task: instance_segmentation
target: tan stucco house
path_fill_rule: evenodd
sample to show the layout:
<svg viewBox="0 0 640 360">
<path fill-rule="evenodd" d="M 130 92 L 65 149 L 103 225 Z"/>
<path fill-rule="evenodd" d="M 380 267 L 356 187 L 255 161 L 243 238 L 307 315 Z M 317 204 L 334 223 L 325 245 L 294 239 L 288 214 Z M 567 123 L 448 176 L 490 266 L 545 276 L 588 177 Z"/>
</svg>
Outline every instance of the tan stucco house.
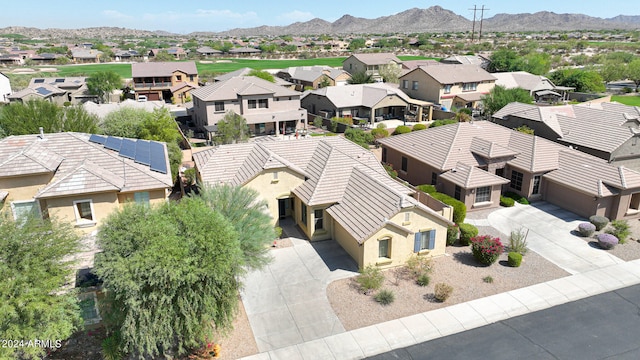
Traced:
<svg viewBox="0 0 640 360">
<path fill-rule="evenodd" d="M 343 69 L 352 75 L 361 72 L 365 72 L 370 75 L 371 75 L 374 80 L 379 82 L 383 81 L 380 70 L 386 67 L 390 67 L 397 68 L 400 72 L 402 68 L 402 61 L 395 54 L 389 53 L 361 53 L 357 54 L 354 54 L 350 56 L 343 61 Z"/>
<path fill-rule="evenodd" d="M 52 217 L 71 224 L 81 233 L 93 233 L 107 216 L 129 201 L 150 204 L 166 201 L 172 184 L 166 145 L 160 142 L 119 138 L 68 132 L 34 135 L 10 136 L 0 140 L 0 192 L 2 199 L 2 212 L 9 213 L 16 220 L 27 214 L 39 214 L 46 218 Z"/>
<path fill-rule="evenodd" d="M 45 100 L 56 104 L 62 106 L 66 103 L 76 104 L 80 104 L 92 101 L 97 103 L 98 96 L 90 94 L 86 82 L 88 77 L 33 77 L 30 81 L 27 87 L 8 96 L 7 99 L 12 102 L 26 102 L 30 100 Z"/>
<path fill-rule="evenodd" d="M 481 103 L 481 98 L 492 90 L 495 85 L 496 78 L 480 67 L 475 65 L 429 65 L 427 66 L 420 66 L 402 75 L 399 79 L 400 89 L 413 98 L 431 102 L 442 105 L 448 110 L 453 107 L 460 108 L 478 108 Z"/>
<path fill-rule="evenodd" d="M 338 69 L 327 66 L 306 66 L 302 67 L 290 67 L 279 71 L 276 76 L 295 85 L 295 90 L 302 91 L 308 88 L 313 89 L 318 89 L 319 87 L 336 86 L 346 85 L 351 77 L 349 73 L 341 69 Z"/>
<path fill-rule="evenodd" d="M 131 66 L 134 88 L 137 100 L 142 95 L 151 101 L 160 100 L 167 102 L 171 101 L 177 104 L 182 104 L 188 102 L 191 98 L 191 91 L 198 88 L 198 71 L 195 62 L 191 61 L 184 62 L 161 62 L 133 63 Z"/>
<path fill-rule="evenodd" d="M 413 254 L 428 256 L 440 255 L 445 253 L 447 226 L 451 224 L 451 208 L 423 195 L 421 201 L 415 200 L 416 192 L 390 178 L 372 153 L 341 137 L 331 137 L 225 145 L 193 154 L 200 181 L 210 184 L 226 183 L 255 189 L 266 202 L 275 226 L 282 218 L 291 218 L 311 241 L 332 239 L 338 242 L 360 266 L 375 265 L 382 267 L 400 266 Z"/>
<path fill-rule="evenodd" d="M 469 211 L 499 206 L 499 197 L 502 192 L 511 191 L 526 197 L 531 201 L 544 200 L 585 217 L 598 214 L 613 219 L 636 218 L 640 216 L 640 173 L 623 166 L 614 166 L 601 159 L 539 137 L 522 133 L 487 121 L 476 121 L 468 123 L 458 123 L 381 139 L 382 161 L 392 165 L 399 177 L 414 185 L 425 184 L 435 185 L 438 191 L 443 192 L 465 203 Z"/>
</svg>

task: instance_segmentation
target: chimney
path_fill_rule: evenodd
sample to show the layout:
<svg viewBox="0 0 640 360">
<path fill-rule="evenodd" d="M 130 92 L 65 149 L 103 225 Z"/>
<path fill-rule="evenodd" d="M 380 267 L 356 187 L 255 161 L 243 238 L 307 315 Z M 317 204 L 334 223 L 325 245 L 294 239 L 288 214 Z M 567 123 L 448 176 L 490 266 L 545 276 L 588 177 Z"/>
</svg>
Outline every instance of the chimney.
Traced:
<svg viewBox="0 0 640 360">
<path fill-rule="evenodd" d="M 38 138 L 40 139 L 44 139 L 44 132 L 43 127 L 39 127 L 39 133 Z"/>
</svg>

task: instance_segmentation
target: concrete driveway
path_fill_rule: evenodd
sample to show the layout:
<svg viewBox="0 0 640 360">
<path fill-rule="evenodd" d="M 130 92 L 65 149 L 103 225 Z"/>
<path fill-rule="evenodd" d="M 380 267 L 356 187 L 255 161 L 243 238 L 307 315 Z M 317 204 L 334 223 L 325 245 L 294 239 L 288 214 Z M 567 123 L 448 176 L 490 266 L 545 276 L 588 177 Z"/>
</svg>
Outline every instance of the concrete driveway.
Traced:
<svg viewBox="0 0 640 360">
<path fill-rule="evenodd" d="M 588 220 L 552 204 L 545 202 L 537 202 L 530 205 L 523 205 L 516 203 L 515 207 L 499 209 L 489 214 L 487 218 L 489 225 L 508 235 L 513 230 L 521 228 L 528 233 L 527 241 L 529 248 L 566 271 L 572 274 L 580 273 L 617 264 L 623 263 L 624 261 L 600 249 L 591 247 L 588 242 L 574 234 L 579 224 Z"/>
<path fill-rule="evenodd" d="M 273 262 L 263 270 L 249 273 L 244 282 L 244 288 L 241 293 L 244 306 L 260 352 L 265 352 L 345 332 L 344 328 L 331 307 L 326 295 L 326 288 L 329 283 L 335 280 L 357 275 L 357 265 L 345 251 L 334 240 L 311 243 L 297 235 L 294 229 L 285 229 L 289 235 L 294 235 L 291 239 L 294 246 L 272 250 Z"/>
</svg>

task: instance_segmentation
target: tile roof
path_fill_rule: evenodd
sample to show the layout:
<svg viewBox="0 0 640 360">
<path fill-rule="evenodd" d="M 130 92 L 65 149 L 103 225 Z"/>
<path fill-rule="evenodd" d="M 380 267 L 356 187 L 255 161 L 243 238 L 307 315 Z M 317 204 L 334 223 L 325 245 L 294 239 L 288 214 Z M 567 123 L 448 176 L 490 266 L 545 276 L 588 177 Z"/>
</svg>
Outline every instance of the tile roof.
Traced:
<svg viewBox="0 0 640 360">
<path fill-rule="evenodd" d="M 342 69 L 338 69 L 327 66 L 303 66 L 301 67 L 291 67 L 281 70 L 280 73 L 284 73 L 294 79 L 305 81 L 312 82 L 325 75 L 332 79 L 335 79 L 339 76 L 343 74 L 349 74 Z"/>
<path fill-rule="evenodd" d="M 357 54 L 350 55 L 363 63 L 369 65 L 380 65 L 387 64 L 393 61 L 399 64 L 403 62 L 394 54 L 390 53 L 361 53 Z"/>
<path fill-rule="evenodd" d="M 495 77 L 480 67 L 475 65 L 443 65 L 439 66 L 421 66 L 412 71 L 423 71 L 439 83 L 442 84 L 451 84 L 477 82 L 488 81 L 496 81 Z"/>
<path fill-rule="evenodd" d="M 184 62 L 159 62 L 137 63 L 131 64 L 132 76 L 133 78 L 146 77 L 168 77 L 172 76 L 174 72 L 179 71 L 189 75 L 197 75 L 198 71 L 195 62 L 191 61 Z"/>
<path fill-rule="evenodd" d="M 521 88 L 530 91 L 551 90 L 555 89 L 554 84 L 546 77 L 529 73 L 524 71 L 519 71 L 515 72 L 509 72 L 491 73 L 496 79 L 496 85 L 501 85 L 508 89 L 517 88 Z"/>
<path fill-rule="evenodd" d="M 412 99 L 401 90 L 394 86 L 384 83 L 374 83 L 370 84 L 357 84 L 341 86 L 331 86 L 322 88 L 308 92 L 303 95 L 313 94 L 326 97 L 330 101 L 339 109 L 342 108 L 363 106 L 371 108 L 382 101 L 388 96 L 396 95 L 408 104 L 416 101 Z"/>
<path fill-rule="evenodd" d="M 19 145 L 20 147 L 18 152 L 12 152 L 10 148 L 0 148 L 0 177 L 27 175 L 29 174 L 54 173 L 64 158 L 55 152 L 50 150 L 46 147 L 34 142 L 25 146 Z"/>
<path fill-rule="evenodd" d="M 291 96 L 300 96 L 300 93 L 283 87 L 257 77 L 251 76 L 237 76 L 202 87 L 191 91 L 191 95 L 203 101 L 230 100 L 238 98 L 238 95 L 242 96 L 259 95 L 273 95 L 274 97 Z"/>
<path fill-rule="evenodd" d="M 449 181 L 466 189 L 497 185 L 509 183 L 510 181 L 500 176 L 495 175 L 477 167 L 469 165 L 459 162 L 456 167 L 445 173 L 440 176 L 441 178 Z"/>
</svg>

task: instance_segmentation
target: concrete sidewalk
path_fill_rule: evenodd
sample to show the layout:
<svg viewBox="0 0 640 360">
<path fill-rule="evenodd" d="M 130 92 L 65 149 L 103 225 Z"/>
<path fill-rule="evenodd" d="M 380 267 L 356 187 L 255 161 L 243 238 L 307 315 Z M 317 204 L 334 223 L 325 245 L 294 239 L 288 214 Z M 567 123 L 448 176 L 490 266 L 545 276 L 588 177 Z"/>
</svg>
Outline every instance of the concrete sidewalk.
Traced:
<svg viewBox="0 0 640 360">
<path fill-rule="evenodd" d="M 486 325 L 499 321 L 610 291 L 633 285 L 640 284 L 640 260 L 637 260 L 609 266 L 535 285 L 411 316 L 382 323 L 262 353 L 244 358 L 246 360 L 308 359 L 358 359 L 371 356 Z"/>
</svg>

